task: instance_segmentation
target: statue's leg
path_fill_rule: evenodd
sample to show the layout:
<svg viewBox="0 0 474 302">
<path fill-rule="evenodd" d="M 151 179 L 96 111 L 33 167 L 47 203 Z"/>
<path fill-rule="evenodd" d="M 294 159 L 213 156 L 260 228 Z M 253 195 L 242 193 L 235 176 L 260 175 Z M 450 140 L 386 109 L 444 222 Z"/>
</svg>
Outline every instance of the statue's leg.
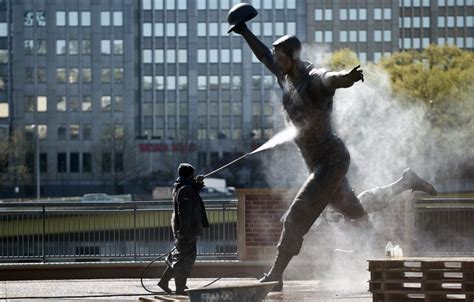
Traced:
<svg viewBox="0 0 474 302">
<path fill-rule="evenodd" d="M 283 273 L 293 256 L 298 255 L 302 246 L 304 236 L 309 230 L 315 221 L 326 207 L 332 196 L 347 172 L 347 163 L 342 163 L 339 165 L 325 165 L 314 171 L 310 175 L 305 183 L 300 190 L 283 218 L 283 228 L 278 245 L 277 255 L 271 270 L 260 282 L 279 281 L 278 285 L 274 287 L 274 291 L 280 291 L 283 285 L 282 280 Z"/>
<path fill-rule="evenodd" d="M 421 178 L 409 168 L 407 168 L 399 179 L 388 185 L 374 188 L 363 192 L 358 195 L 360 202 L 367 213 L 371 213 L 382 210 L 388 206 L 391 199 L 395 196 L 407 190 L 417 191 L 421 191 L 431 195 L 436 195 L 437 193 L 436 189 L 429 183 Z"/>
</svg>

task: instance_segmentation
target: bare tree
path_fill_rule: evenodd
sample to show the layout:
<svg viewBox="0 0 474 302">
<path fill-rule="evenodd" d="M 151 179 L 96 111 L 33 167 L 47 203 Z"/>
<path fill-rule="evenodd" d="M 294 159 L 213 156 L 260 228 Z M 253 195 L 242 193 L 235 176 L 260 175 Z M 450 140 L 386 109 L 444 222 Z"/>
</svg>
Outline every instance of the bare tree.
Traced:
<svg viewBox="0 0 474 302">
<path fill-rule="evenodd" d="M 10 138 L 0 140 L 0 184 L 6 186 L 18 186 L 20 187 L 31 184 L 31 173 L 26 164 L 26 156 L 28 152 L 31 152 L 32 147 L 30 142 L 26 139 L 25 132 L 22 130 L 15 130 Z"/>
</svg>

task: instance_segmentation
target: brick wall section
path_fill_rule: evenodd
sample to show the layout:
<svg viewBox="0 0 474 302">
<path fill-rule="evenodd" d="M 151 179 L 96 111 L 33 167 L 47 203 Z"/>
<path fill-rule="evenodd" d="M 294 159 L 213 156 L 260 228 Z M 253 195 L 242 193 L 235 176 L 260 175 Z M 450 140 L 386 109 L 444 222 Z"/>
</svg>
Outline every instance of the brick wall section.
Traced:
<svg viewBox="0 0 474 302">
<path fill-rule="evenodd" d="M 276 252 L 276 247 L 282 230 L 281 216 L 285 213 L 297 190 L 279 189 L 242 189 L 237 191 L 238 197 L 238 219 L 237 223 L 238 231 L 238 257 L 242 260 L 272 260 Z M 376 234 L 376 241 L 373 248 L 375 254 L 383 255 L 386 242 L 390 240 L 395 244 L 400 245 L 406 255 L 410 255 L 413 226 L 413 216 L 411 204 L 411 195 L 408 191 L 392 200 L 390 206 L 382 211 L 372 214 L 371 219 L 374 225 Z M 340 247 L 336 240 L 342 236 L 334 232 L 332 228 L 326 229 L 319 227 L 314 227 L 305 237 L 303 248 L 313 247 L 334 249 Z"/>
<path fill-rule="evenodd" d="M 282 227 L 282 223 L 280 221 L 281 217 L 285 212 L 291 200 L 291 197 L 287 189 L 244 189 L 237 192 L 239 197 L 238 206 L 238 250 L 239 258 L 243 260 L 251 260 L 262 259 L 272 257 L 276 251 L 275 247 L 279 239 Z"/>
</svg>

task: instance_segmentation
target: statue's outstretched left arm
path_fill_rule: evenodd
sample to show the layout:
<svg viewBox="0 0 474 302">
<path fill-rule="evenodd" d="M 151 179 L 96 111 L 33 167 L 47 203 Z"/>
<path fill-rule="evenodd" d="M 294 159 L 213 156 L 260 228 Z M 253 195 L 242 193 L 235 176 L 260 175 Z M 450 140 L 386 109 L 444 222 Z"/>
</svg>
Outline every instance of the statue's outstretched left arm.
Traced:
<svg viewBox="0 0 474 302">
<path fill-rule="evenodd" d="M 346 88 L 352 86 L 356 82 L 360 80 L 364 81 L 363 73 L 360 69 L 360 64 L 347 73 L 347 71 L 335 72 L 327 72 L 323 74 L 322 79 L 325 86 L 330 89 L 334 90 L 338 88 Z"/>
</svg>

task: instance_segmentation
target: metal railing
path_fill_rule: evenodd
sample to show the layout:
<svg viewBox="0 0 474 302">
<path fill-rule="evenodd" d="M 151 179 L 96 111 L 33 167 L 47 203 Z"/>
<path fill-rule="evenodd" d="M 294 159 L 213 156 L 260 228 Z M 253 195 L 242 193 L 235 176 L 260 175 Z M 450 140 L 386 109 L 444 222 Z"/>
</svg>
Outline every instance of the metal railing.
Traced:
<svg viewBox="0 0 474 302">
<path fill-rule="evenodd" d="M 103 261 L 117 261 L 148 260 L 168 251 L 174 246 L 170 225 L 170 220 L 172 211 L 170 202 L 143 201 L 137 202 L 92 203 L 88 202 L 38 202 L 0 203 L 0 261 L 5 262 Z M 236 234 L 237 212 L 235 200 L 205 202 L 210 225 L 198 241 L 198 258 L 236 258 Z"/>
<path fill-rule="evenodd" d="M 413 244 L 413 249 L 417 254 L 427 256 L 463 256 L 474 255 L 474 198 L 420 198 L 414 200 L 415 222 L 415 236 Z"/>
</svg>

